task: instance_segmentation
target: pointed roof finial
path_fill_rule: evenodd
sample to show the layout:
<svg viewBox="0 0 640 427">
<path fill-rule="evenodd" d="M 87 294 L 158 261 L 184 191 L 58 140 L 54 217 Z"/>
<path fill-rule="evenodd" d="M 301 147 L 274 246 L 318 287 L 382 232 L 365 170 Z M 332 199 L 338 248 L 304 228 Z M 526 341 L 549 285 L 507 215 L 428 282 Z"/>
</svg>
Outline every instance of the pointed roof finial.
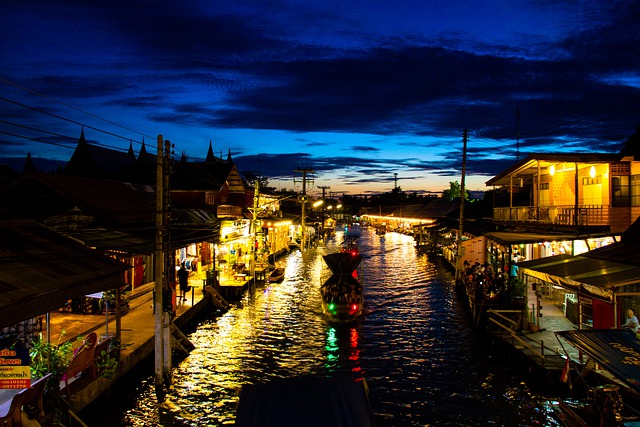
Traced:
<svg viewBox="0 0 640 427">
<path fill-rule="evenodd" d="M 216 161 L 215 157 L 212 150 L 212 141 L 210 140 L 209 146 L 207 154 L 205 161 L 205 163 L 211 163 Z"/>
<path fill-rule="evenodd" d="M 81 132 L 81 134 L 78 141 L 78 146 L 85 145 L 87 144 L 84 133 L 84 127 L 82 127 Z"/>
<path fill-rule="evenodd" d="M 29 151 L 28 152 L 23 169 L 23 174 L 24 174 L 37 171 L 36 170 L 36 169 L 31 156 Z"/>
<path fill-rule="evenodd" d="M 149 161 L 149 159 L 148 154 L 146 149 L 146 145 L 143 138 L 142 144 L 138 156 L 138 161 Z"/>
<path fill-rule="evenodd" d="M 231 152 L 230 147 L 228 151 L 227 161 L 230 163 L 232 163 Z"/>
<path fill-rule="evenodd" d="M 130 145 L 128 150 L 128 154 L 131 158 L 135 160 L 135 154 L 133 150 L 132 141 L 131 139 L 130 141 Z"/>
</svg>

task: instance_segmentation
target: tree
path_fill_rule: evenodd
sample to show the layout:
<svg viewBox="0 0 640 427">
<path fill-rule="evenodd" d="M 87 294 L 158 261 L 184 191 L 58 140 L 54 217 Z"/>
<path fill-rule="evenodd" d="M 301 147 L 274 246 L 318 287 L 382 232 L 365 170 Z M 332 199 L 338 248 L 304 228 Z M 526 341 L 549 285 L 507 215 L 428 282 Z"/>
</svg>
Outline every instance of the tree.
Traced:
<svg viewBox="0 0 640 427">
<path fill-rule="evenodd" d="M 633 134 L 624 142 L 621 150 L 621 154 L 625 156 L 632 155 L 640 157 L 640 125 L 638 125 L 634 134 Z"/>
<path fill-rule="evenodd" d="M 444 198 L 451 201 L 460 199 L 461 185 L 456 181 L 450 183 L 450 188 L 443 191 L 442 196 Z M 469 191 L 465 189 L 465 200 L 470 200 L 470 195 Z"/>
<path fill-rule="evenodd" d="M 252 171 L 248 171 L 243 173 L 246 186 L 252 187 L 257 179 L 259 186 L 259 190 L 268 192 L 271 191 L 275 191 L 275 187 L 269 187 L 269 182 L 268 177 L 264 176 L 260 176 L 256 173 Z"/>
</svg>

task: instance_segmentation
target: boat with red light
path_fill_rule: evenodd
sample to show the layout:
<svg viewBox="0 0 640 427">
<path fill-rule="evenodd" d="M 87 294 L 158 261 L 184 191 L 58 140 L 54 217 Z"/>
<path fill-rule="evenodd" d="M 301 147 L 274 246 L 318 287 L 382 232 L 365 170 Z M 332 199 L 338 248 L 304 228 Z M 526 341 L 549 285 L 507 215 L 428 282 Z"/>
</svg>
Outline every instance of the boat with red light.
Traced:
<svg viewBox="0 0 640 427">
<path fill-rule="evenodd" d="M 320 288 L 322 299 L 322 309 L 323 313 L 330 321 L 345 322 L 354 320 L 362 314 L 364 305 L 364 298 L 363 287 L 358 278 L 357 269 L 363 258 L 358 252 L 342 251 L 337 253 L 326 255 L 323 257 L 332 274 Z"/>
</svg>

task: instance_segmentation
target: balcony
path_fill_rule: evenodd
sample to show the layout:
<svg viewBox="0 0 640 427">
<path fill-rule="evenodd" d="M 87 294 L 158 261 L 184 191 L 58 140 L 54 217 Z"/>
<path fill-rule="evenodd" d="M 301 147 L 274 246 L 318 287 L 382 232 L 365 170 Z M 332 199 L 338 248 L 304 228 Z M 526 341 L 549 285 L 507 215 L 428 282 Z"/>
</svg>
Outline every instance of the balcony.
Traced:
<svg viewBox="0 0 640 427">
<path fill-rule="evenodd" d="M 493 208 L 493 221 L 515 223 L 534 223 L 554 225 L 573 226 L 605 226 L 610 225 L 610 214 L 611 208 L 604 206 L 593 206 L 583 205 L 577 207 L 577 218 L 576 216 L 576 206 L 564 206 L 542 207 L 526 206 Z"/>
<path fill-rule="evenodd" d="M 242 208 L 238 206 L 228 205 L 219 205 L 217 208 L 217 218 L 221 219 L 228 218 L 242 218 Z"/>
</svg>

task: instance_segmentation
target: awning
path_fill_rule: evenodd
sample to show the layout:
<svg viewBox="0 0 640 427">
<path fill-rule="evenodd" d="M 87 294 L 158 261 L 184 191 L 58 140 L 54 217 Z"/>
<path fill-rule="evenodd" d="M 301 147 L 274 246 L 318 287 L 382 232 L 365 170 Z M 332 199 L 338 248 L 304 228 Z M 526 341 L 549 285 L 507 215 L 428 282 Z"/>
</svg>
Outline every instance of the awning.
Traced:
<svg viewBox="0 0 640 427">
<path fill-rule="evenodd" d="M 613 302 L 613 291 L 619 292 L 624 287 L 640 283 L 640 267 L 584 256 L 558 255 L 534 260 L 521 262 L 516 264 L 523 274 L 579 292 L 589 295 L 594 298 L 600 299 L 609 302 Z"/>
<path fill-rule="evenodd" d="M 567 340 L 569 344 L 579 349 L 588 355 L 605 369 L 636 391 L 640 393 L 640 346 L 640 340 L 628 332 L 621 330 L 573 330 L 556 332 L 557 335 Z"/>
<path fill-rule="evenodd" d="M 522 244 L 559 241 L 571 241 L 583 238 L 574 234 L 556 234 L 520 232 L 489 232 L 484 235 L 489 239 L 504 245 Z M 603 234 L 603 236 L 611 234 Z"/>
<path fill-rule="evenodd" d="M 0 265 L 0 327 L 10 326 L 16 323 L 57 309 L 62 306 L 70 299 L 123 286 L 122 275 L 130 266 L 83 245 L 50 229 L 32 222 L 11 222 L 0 223 L 0 251 L 3 261 Z"/>
</svg>

